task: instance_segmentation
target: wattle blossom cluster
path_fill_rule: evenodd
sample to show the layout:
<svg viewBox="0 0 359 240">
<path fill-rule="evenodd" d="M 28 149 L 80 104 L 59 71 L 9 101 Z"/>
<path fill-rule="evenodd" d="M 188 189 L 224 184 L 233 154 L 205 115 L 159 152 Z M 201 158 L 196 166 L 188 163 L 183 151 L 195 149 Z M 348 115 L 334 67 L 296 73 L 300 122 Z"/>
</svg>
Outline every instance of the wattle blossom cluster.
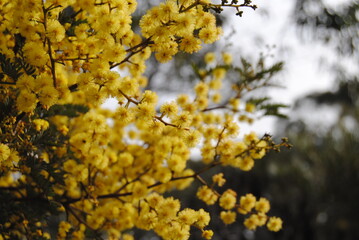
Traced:
<svg viewBox="0 0 359 240">
<path fill-rule="evenodd" d="M 148 10 L 140 21 L 141 33 L 135 33 L 132 28 L 132 16 L 140 2 L 133 0 L 14 0 L 0 2 L 0 60 L 7 63 L 1 65 L 0 96 L 2 112 L 0 116 L 0 196 L 12 203 L 13 211 L 3 212 L 0 219 L 0 239 L 79 239 L 105 237 L 109 239 L 133 239 L 128 231 L 134 228 L 152 230 L 164 239 L 188 239 L 191 227 L 200 230 L 204 239 L 211 239 L 213 232 L 207 228 L 211 216 L 203 209 L 190 209 L 181 207 L 180 200 L 162 195 L 174 189 L 183 190 L 195 180 L 201 183 L 197 196 L 209 205 L 218 203 L 223 210 L 219 215 L 225 224 L 231 224 L 236 220 L 237 212 L 247 216 L 243 224 L 250 230 L 266 225 L 271 231 L 279 231 L 282 223 L 281 219 L 266 215 L 270 208 L 268 200 L 264 198 L 257 199 L 251 194 L 238 197 L 236 192 L 229 189 L 220 194 L 214 188 L 225 185 L 223 173 L 213 176 L 213 185 L 209 185 L 200 175 L 204 171 L 196 172 L 188 167 L 191 150 L 198 147 L 201 152 L 201 160 L 207 170 L 225 164 L 248 172 L 270 149 L 277 150 L 288 143 L 275 144 L 269 136 L 258 137 L 254 132 L 238 139 L 240 121 L 250 121 L 256 105 L 241 100 L 243 88 L 232 86 L 233 97 L 226 99 L 222 95 L 223 81 L 232 62 L 232 56 L 226 52 L 222 54 L 222 66 L 199 70 L 199 80 L 195 85 L 192 93 L 179 95 L 176 100 L 159 105 L 157 93 L 145 89 L 148 80 L 144 75 L 147 60 L 153 53 L 159 62 L 167 62 L 180 51 L 190 53 L 200 51 L 202 44 L 212 43 L 220 38 L 222 31 L 216 24 L 216 17 L 210 9 L 218 6 L 207 0 L 167 0 Z M 49 215 L 62 216 L 57 225 L 57 236 L 53 236 L 47 231 Z M 100 107 L 110 96 L 120 103 L 115 111 L 105 110 Z M 40 212 L 27 211 L 25 206 L 37 203 L 43 206 Z M 204 57 L 208 64 L 216 59 L 212 53 Z"/>
</svg>

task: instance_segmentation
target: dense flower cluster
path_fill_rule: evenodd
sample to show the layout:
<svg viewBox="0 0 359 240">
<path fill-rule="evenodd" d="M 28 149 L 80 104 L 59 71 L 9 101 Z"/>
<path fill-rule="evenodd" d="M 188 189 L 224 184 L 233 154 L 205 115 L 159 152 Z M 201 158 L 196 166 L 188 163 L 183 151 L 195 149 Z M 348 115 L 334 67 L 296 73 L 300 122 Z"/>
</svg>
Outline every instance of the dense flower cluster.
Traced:
<svg viewBox="0 0 359 240">
<path fill-rule="evenodd" d="M 220 194 L 215 190 L 215 186 L 222 186 L 226 183 L 223 174 L 213 176 L 213 186 L 200 177 L 200 173 L 186 167 L 192 148 L 200 147 L 201 158 L 207 169 L 220 165 L 229 165 L 245 171 L 251 170 L 256 160 L 262 158 L 268 150 L 278 148 L 284 144 L 274 144 L 269 136 L 259 137 L 253 132 L 238 140 L 239 122 L 256 110 L 252 103 L 240 103 L 242 88 L 233 87 L 234 97 L 222 100 L 221 90 L 227 69 L 222 67 L 200 70 L 200 80 L 194 88 L 193 94 L 182 94 L 174 101 L 158 105 L 158 97 L 155 92 L 142 90 L 148 82 L 144 74 L 146 62 L 153 52 L 158 61 L 167 62 L 179 51 L 190 53 L 198 51 L 203 43 L 214 43 L 221 34 L 221 30 L 216 24 L 216 18 L 210 10 L 213 4 L 208 0 L 168 0 L 149 10 L 140 20 L 141 34 L 135 33 L 131 27 L 133 14 L 137 5 L 136 0 L 26 0 L 0 1 L 0 55 L 8 64 L 2 64 L 0 86 L 2 107 L 6 108 L 6 114 L 1 114 L 0 161 L 0 196 L 17 204 L 35 201 L 49 207 L 44 212 L 36 213 L 29 211 L 19 214 L 18 209 L 4 213 L 0 226 L 0 239 L 37 238 L 49 239 L 55 237 L 44 231 L 48 228 L 45 216 L 53 214 L 66 217 L 58 223 L 57 238 L 84 239 L 89 233 L 93 236 L 105 236 L 109 239 L 132 239 L 126 231 L 135 227 L 155 232 L 164 239 L 188 239 L 191 226 L 198 228 L 205 239 L 210 239 L 214 232 L 204 229 L 209 225 L 210 217 L 206 210 L 182 208 L 179 200 L 161 195 L 173 189 L 186 189 L 194 179 L 204 184 L 198 191 L 198 197 L 210 205 L 218 202 L 223 209 L 220 216 L 226 225 L 236 221 L 236 208 L 240 214 L 250 215 L 243 223 L 249 230 L 267 224 L 269 230 L 279 231 L 282 223 L 279 218 L 268 218 L 269 202 L 263 198 L 257 199 L 251 194 L 238 197 L 235 191 L 227 190 Z M 109 97 L 116 98 L 119 104 L 116 111 L 103 110 L 100 106 Z M 228 67 L 232 61 L 231 54 L 222 53 L 223 63 Z M 215 60 L 215 55 L 206 55 L 206 62 L 210 63 Z"/>
</svg>

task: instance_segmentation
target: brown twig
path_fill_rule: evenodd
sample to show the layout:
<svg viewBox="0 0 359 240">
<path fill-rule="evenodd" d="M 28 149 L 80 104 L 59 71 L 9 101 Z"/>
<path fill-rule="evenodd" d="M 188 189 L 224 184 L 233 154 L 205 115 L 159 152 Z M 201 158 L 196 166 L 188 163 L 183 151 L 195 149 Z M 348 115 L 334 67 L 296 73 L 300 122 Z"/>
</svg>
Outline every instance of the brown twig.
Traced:
<svg viewBox="0 0 359 240">
<path fill-rule="evenodd" d="M 57 85 L 56 74 L 55 65 L 55 61 L 52 55 L 52 51 L 50 39 L 47 37 L 45 37 L 45 45 L 47 42 L 48 48 L 48 52 L 50 60 L 51 66 L 51 70 L 53 82 L 53 85 L 56 89 Z M 45 7 L 43 1 L 43 6 L 42 6 L 44 18 L 43 24 L 44 26 L 45 34 L 46 36 L 47 26 L 47 14 L 50 9 L 51 5 L 47 10 Z"/>
</svg>

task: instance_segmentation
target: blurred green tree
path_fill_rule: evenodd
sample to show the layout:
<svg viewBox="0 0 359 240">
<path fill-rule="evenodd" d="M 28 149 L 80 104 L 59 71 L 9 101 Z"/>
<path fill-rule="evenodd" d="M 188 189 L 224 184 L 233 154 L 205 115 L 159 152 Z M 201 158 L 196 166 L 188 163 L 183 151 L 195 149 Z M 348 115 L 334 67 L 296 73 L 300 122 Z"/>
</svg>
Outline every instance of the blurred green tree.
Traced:
<svg viewBox="0 0 359 240">
<path fill-rule="evenodd" d="M 357 51 L 358 47 L 359 36 L 357 31 L 359 24 L 358 18 L 359 4 L 358 0 L 338 1 L 310 0 L 296 0 L 296 2 L 293 15 L 298 26 L 302 28 L 311 30 L 314 34 L 313 36 L 325 42 L 330 42 L 334 44 L 339 53 L 347 55 L 355 55 L 358 57 Z"/>
</svg>

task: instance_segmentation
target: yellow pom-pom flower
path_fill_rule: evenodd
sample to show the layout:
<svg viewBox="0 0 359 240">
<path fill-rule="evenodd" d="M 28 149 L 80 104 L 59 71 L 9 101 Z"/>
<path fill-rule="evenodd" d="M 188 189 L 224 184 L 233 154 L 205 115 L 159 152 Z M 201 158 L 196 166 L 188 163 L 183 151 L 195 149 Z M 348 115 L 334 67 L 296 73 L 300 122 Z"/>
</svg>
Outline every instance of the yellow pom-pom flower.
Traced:
<svg viewBox="0 0 359 240">
<path fill-rule="evenodd" d="M 204 58 L 206 64 L 208 64 L 213 63 L 216 59 L 216 57 L 214 53 L 213 52 L 209 52 L 208 54 L 207 52 Z"/>
<path fill-rule="evenodd" d="M 267 213 L 270 209 L 270 204 L 268 200 L 264 198 L 260 198 L 259 201 L 256 202 L 255 207 L 256 210 L 261 213 Z"/>
<path fill-rule="evenodd" d="M 62 41 L 65 37 L 65 29 L 62 24 L 58 21 L 52 19 L 48 21 L 47 26 L 46 33 L 47 31 L 47 36 L 50 40 L 54 42 L 58 42 Z"/>
<path fill-rule="evenodd" d="M 1 166 L 1 162 L 4 161 L 8 159 L 10 155 L 10 149 L 7 145 L 0 143 L 0 164 Z"/>
<path fill-rule="evenodd" d="M 177 114 L 178 110 L 178 107 L 176 103 L 174 102 L 168 102 L 170 103 L 166 103 L 161 106 L 160 110 L 163 115 L 168 116 L 172 116 L 176 114 Z"/>
<path fill-rule="evenodd" d="M 212 239 L 213 234 L 214 234 L 212 230 L 204 230 L 202 233 L 202 237 L 208 240 Z"/>
<path fill-rule="evenodd" d="M 212 181 L 218 185 L 220 187 L 221 187 L 225 184 L 226 180 L 223 176 L 223 173 L 217 173 L 219 174 L 215 174 L 212 178 Z"/>
<path fill-rule="evenodd" d="M 196 216 L 196 223 L 195 221 L 196 226 L 197 226 L 202 229 L 209 224 L 210 218 L 210 217 L 209 213 L 203 210 L 203 209 L 199 209 L 201 210 L 197 211 Z"/>
<path fill-rule="evenodd" d="M 224 53 L 226 52 L 222 53 L 222 58 L 224 63 L 228 65 L 231 64 L 233 59 L 232 60 L 232 55 L 228 53 Z"/>
<path fill-rule="evenodd" d="M 224 224 L 225 223 L 227 225 L 232 223 L 235 222 L 236 218 L 236 213 L 232 211 L 223 211 L 220 213 L 220 217 Z"/>
<path fill-rule="evenodd" d="M 53 87 L 52 86 L 48 86 L 41 89 L 41 90 L 39 94 L 39 100 L 41 103 L 42 104 L 48 107 L 52 106 L 53 105 L 57 102 L 58 98 L 59 95 L 57 90 Z"/>
<path fill-rule="evenodd" d="M 236 202 L 236 197 L 237 193 L 230 189 L 227 189 L 222 195 L 219 200 L 219 205 L 224 209 L 229 210 L 233 208 L 235 206 Z"/>
<path fill-rule="evenodd" d="M 32 65 L 40 67 L 45 66 L 46 64 L 49 60 L 47 53 L 43 47 L 42 48 L 43 44 L 38 42 L 28 42 L 30 43 L 26 43 L 23 49 L 26 57 L 29 63 Z"/>
<path fill-rule="evenodd" d="M 201 48 L 201 41 L 197 38 L 191 35 L 188 35 L 183 37 L 180 43 L 180 50 L 185 51 L 183 52 L 191 53 L 199 51 Z"/>
<path fill-rule="evenodd" d="M 33 120 L 33 123 L 35 127 L 36 131 L 46 131 L 44 130 L 48 129 L 49 125 L 49 122 L 45 120 L 41 119 L 37 119 Z"/>
<path fill-rule="evenodd" d="M 267 228 L 271 231 L 277 232 L 282 229 L 282 223 L 283 223 L 281 219 L 277 217 L 270 217 L 270 218 L 267 224 Z"/>
<path fill-rule="evenodd" d="M 38 101 L 36 95 L 30 92 L 24 90 L 22 91 L 21 91 L 17 99 L 16 106 L 17 104 L 17 109 L 20 111 L 27 112 L 31 112 L 36 108 L 37 102 Z"/>
<path fill-rule="evenodd" d="M 192 209 L 186 208 L 178 213 L 178 217 L 181 223 L 182 222 L 183 224 L 190 225 L 192 224 L 196 221 L 195 217 L 196 215 L 196 211 Z"/>
<path fill-rule="evenodd" d="M 197 192 L 197 196 L 200 200 L 204 201 L 207 205 L 213 205 L 218 199 L 218 197 L 213 190 L 206 186 L 203 186 L 199 188 Z"/>
<path fill-rule="evenodd" d="M 252 103 L 247 103 L 245 107 L 245 111 L 251 113 L 253 113 L 255 111 L 256 107 L 256 105 Z"/>
<path fill-rule="evenodd" d="M 244 224 L 247 229 L 251 230 L 255 230 L 259 224 L 259 220 L 257 215 L 253 214 L 250 217 L 245 219 Z"/>
<path fill-rule="evenodd" d="M 244 214 L 246 214 L 252 210 L 255 206 L 256 202 L 256 198 L 253 194 L 249 193 L 244 196 L 241 196 L 240 201 L 240 205 L 238 209 L 239 213 Z"/>
<path fill-rule="evenodd" d="M 118 156 L 118 164 L 124 167 L 128 167 L 129 166 L 133 163 L 134 159 L 132 155 L 130 153 L 126 152 L 122 153 Z"/>
<path fill-rule="evenodd" d="M 253 168 L 254 164 L 254 159 L 249 156 L 247 156 L 243 158 L 237 158 L 238 161 L 236 162 L 236 166 L 240 168 L 241 170 L 245 171 L 249 171 Z"/>
</svg>

